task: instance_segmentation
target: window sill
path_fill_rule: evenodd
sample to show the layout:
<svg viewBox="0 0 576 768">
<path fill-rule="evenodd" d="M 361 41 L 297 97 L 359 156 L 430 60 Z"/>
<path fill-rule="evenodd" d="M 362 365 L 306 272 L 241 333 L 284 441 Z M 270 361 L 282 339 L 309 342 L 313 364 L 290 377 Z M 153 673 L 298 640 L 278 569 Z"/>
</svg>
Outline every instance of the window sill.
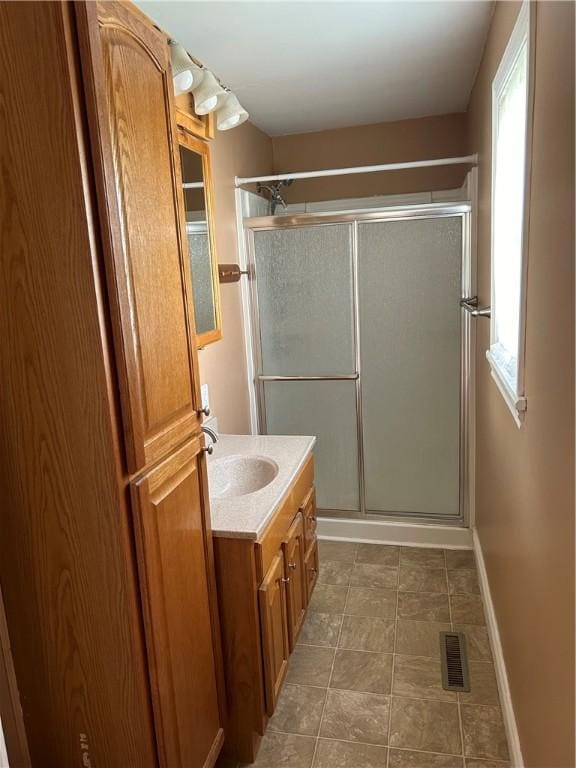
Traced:
<svg viewBox="0 0 576 768">
<path fill-rule="evenodd" d="M 505 402 L 513 417 L 518 428 L 521 428 L 524 422 L 525 414 L 527 407 L 527 399 L 523 396 L 519 396 L 511 389 L 509 384 L 503 376 L 496 360 L 488 349 L 486 356 L 491 369 L 491 375 L 499 390 L 503 397 Z"/>
</svg>

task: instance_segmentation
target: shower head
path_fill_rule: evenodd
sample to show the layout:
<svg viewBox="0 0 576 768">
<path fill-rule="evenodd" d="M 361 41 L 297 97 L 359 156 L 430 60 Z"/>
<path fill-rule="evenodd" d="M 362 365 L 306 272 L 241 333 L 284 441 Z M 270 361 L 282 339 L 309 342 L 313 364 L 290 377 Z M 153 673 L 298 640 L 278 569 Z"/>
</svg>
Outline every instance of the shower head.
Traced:
<svg viewBox="0 0 576 768">
<path fill-rule="evenodd" d="M 261 193 L 265 191 L 269 194 L 269 203 L 270 215 L 274 216 L 278 203 L 286 210 L 287 204 L 279 191 L 284 186 L 289 186 L 293 183 L 294 179 L 289 179 L 287 180 L 281 180 L 269 185 L 260 183 L 257 186 L 257 192 Z"/>
</svg>

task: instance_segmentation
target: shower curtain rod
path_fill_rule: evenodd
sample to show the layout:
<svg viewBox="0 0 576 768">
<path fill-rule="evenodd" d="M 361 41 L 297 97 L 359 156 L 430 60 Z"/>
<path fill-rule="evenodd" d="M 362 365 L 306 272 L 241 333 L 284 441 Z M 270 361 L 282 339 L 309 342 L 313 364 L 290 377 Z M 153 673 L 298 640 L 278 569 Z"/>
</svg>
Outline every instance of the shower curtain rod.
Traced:
<svg viewBox="0 0 576 768">
<path fill-rule="evenodd" d="M 254 177 L 235 177 L 236 188 L 248 183 L 270 181 L 278 181 L 296 179 L 305 179 L 377 172 L 379 171 L 398 170 L 417 168 L 463 164 L 477 165 L 479 155 L 474 154 L 466 156 L 407 162 L 393 163 L 312 171 L 296 172 Z"/>
</svg>

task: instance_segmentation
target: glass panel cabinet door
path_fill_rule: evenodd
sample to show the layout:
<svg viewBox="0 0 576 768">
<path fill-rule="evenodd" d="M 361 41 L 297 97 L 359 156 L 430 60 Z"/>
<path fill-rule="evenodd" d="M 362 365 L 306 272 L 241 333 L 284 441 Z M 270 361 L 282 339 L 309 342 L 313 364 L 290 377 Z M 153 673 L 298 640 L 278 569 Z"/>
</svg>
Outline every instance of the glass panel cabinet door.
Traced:
<svg viewBox="0 0 576 768">
<path fill-rule="evenodd" d="M 218 269 L 214 233 L 210 166 L 209 161 L 208 146 L 179 128 L 179 143 L 186 222 L 186 237 L 191 270 L 194 312 L 197 343 L 199 347 L 220 339 L 222 335 L 221 326 Z"/>
<path fill-rule="evenodd" d="M 186 227 L 187 242 L 193 280 L 193 295 L 195 315 L 195 328 L 198 336 L 214 331 L 216 327 L 216 311 L 212 281 L 212 273 L 210 257 L 210 246 L 208 230 L 205 221 L 199 222 L 187 222 Z"/>
</svg>

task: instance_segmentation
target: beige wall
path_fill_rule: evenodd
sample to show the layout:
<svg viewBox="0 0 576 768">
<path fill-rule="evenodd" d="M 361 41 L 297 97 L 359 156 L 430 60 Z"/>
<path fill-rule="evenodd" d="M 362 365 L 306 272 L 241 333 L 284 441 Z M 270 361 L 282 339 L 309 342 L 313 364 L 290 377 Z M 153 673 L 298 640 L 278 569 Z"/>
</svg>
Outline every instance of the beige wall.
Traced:
<svg viewBox="0 0 576 768">
<path fill-rule="evenodd" d="M 202 383 L 208 383 L 212 412 L 219 417 L 219 427 L 224 433 L 250 433 L 249 405 L 247 385 L 240 283 L 220 285 L 221 293 L 223 324 L 223 339 L 199 351 L 199 360 Z M 237 128 L 226 132 L 217 132 L 210 146 L 214 185 L 216 237 L 219 263 L 238 263 L 237 244 L 234 177 L 272 173 L 272 147 L 270 138 L 248 122 Z"/>
<path fill-rule="evenodd" d="M 526 349 L 526 391 L 529 406 L 524 427 L 519 431 L 490 375 L 485 353 L 489 343 L 489 323 L 479 322 L 477 394 L 477 526 L 487 566 L 526 766 L 545 768 L 574 767 L 574 378 L 574 7 L 572 3 L 541 2 L 537 6 L 535 101 L 528 277 Z M 469 119 L 471 150 L 480 152 L 480 205 L 478 267 L 480 305 L 490 303 L 490 269 L 491 83 L 520 7 L 515 3 L 497 3 L 479 74 L 471 98 Z"/>
<path fill-rule="evenodd" d="M 315 170 L 467 155 L 467 118 L 465 113 L 453 114 L 277 137 L 272 138 L 275 172 Z M 292 186 L 286 189 L 285 197 L 290 202 L 308 202 L 333 199 L 388 194 L 396 194 L 455 188 L 461 186 L 468 168 L 464 166 L 449 166 L 438 168 L 321 178 L 312 180 L 296 180 Z"/>
</svg>

